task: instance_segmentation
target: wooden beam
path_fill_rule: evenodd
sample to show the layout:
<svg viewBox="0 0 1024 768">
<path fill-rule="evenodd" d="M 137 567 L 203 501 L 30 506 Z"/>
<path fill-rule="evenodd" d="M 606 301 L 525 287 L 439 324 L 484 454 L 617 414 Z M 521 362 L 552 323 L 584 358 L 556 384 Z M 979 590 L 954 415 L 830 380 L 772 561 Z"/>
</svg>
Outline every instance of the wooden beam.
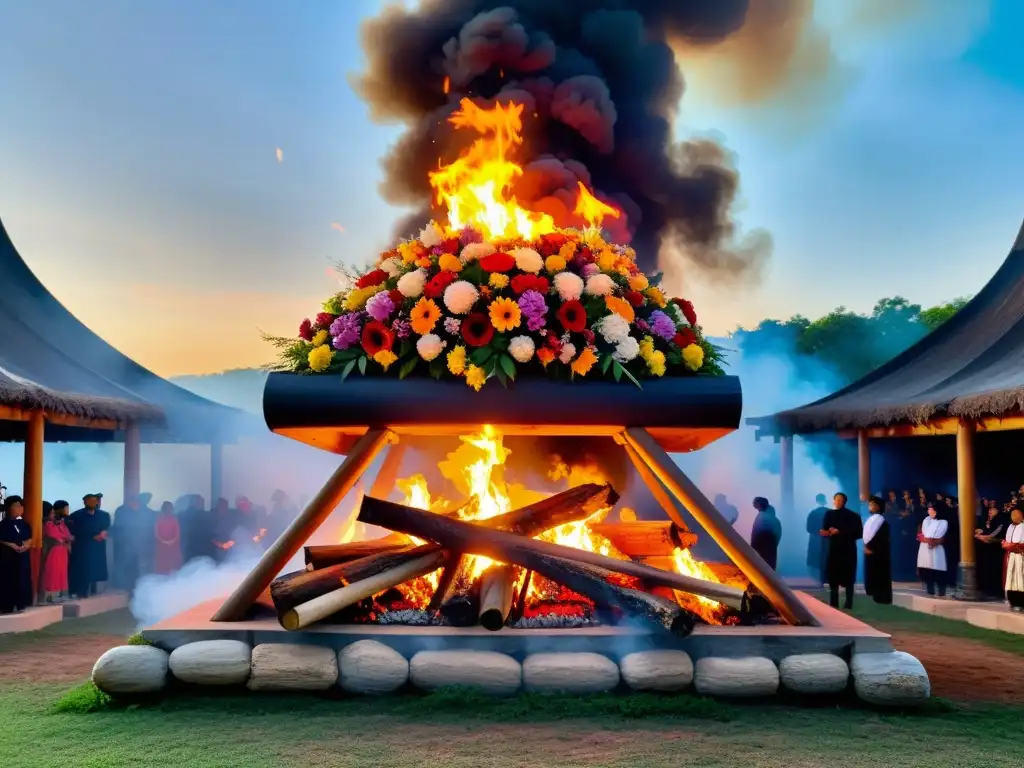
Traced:
<svg viewBox="0 0 1024 768">
<path fill-rule="evenodd" d="M 715 507 L 650 435 L 643 428 L 630 428 L 625 431 L 624 436 L 628 444 L 664 485 L 685 507 L 732 561 L 767 599 L 787 622 L 794 625 L 817 626 L 818 622 L 806 607 L 785 583 L 729 524 Z M 672 518 L 675 523 L 685 525 L 685 520 Z"/>
<path fill-rule="evenodd" d="M 836 435 L 841 439 L 852 439 L 862 431 L 870 438 L 926 437 L 931 436 L 955 436 L 959 430 L 960 420 L 955 417 L 945 417 L 918 424 L 895 424 L 887 426 L 866 428 L 862 430 L 851 429 L 837 430 Z M 1000 418 L 986 418 L 973 421 L 975 432 L 996 432 L 1018 430 L 1024 430 L 1024 415 L 1013 415 Z"/>
<path fill-rule="evenodd" d="M 971 421 L 963 421 L 959 426 L 956 437 L 957 473 L 959 508 L 960 550 L 960 560 L 958 572 L 958 585 L 964 599 L 978 600 L 975 545 L 973 534 L 976 525 L 975 512 L 977 501 L 974 442 L 975 426 Z"/>
<path fill-rule="evenodd" d="M 864 430 L 860 430 L 857 435 L 858 488 L 859 499 L 862 507 L 866 505 L 871 495 L 870 449 L 868 433 Z"/>
<path fill-rule="evenodd" d="M 212 621 L 241 621 L 252 604 L 267 588 L 276 575 L 281 571 L 356 484 L 384 446 L 396 439 L 388 430 L 372 430 L 363 436 L 325 485 L 286 530 L 263 555 L 259 562 L 213 616 Z"/>
<path fill-rule="evenodd" d="M 794 510 L 795 487 L 794 482 L 794 436 L 783 436 L 780 441 L 780 494 L 781 508 L 785 514 L 792 514 Z"/>
<path fill-rule="evenodd" d="M 127 501 L 138 496 L 141 490 L 141 445 L 139 429 L 137 425 L 131 424 L 125 432 L 124 454 L 123 489 L 123 502 Z"/>
<path fill-rule="evenodd" d="M 388 446 L 380 469 L 375 477 L 370 489 L 369 495 L 378 498 L 387 499 L 395 487 L 407 447 L 404 443 L 393 443 Z"/>
<path fill-rule="evenodd" d="M 22 409 L 4 405 L 0 405 L 0 421 L 11 421 L 30 422 L 34 413 L 40 412 L 44 414 L 47 423 L 57 426 L 66 426 L 116 431 L 124 426 L 115 420 L 105 419 L 93 419 L 65 414 Z"/>
</svg>

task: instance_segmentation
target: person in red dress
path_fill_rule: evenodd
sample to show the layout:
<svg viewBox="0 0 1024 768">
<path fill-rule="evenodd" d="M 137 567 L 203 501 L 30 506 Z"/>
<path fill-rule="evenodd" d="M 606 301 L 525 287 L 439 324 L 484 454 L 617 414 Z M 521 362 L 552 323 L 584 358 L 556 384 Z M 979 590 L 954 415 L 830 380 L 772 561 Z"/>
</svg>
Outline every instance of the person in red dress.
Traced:
<svg viewBox="0 0 1024 768">
<path fill-rule="evenodd" d="M 155 527 L 155 533 L 156 543 L 154 555 L 154 572 L 158 574 L 169 574 L 178 570 L 182 566 L 181 532 L 179 522 L 171 502 L 165 501 L 162 505 Z"/>
<path fill-rule="evenodd" d="M 69 503 L 64 500 L 58 500 L 53 504 L 44 521 L 44 536 L 47 541 L 48 549 L 43 568 L 42 589 L 46 594 L 47 603 L 58 602 L 67 597 L 69 588 L 68 579 L 69 548 L 74 538 L 68 529 L 65 520 L 69 512 Z"/>
</svg>

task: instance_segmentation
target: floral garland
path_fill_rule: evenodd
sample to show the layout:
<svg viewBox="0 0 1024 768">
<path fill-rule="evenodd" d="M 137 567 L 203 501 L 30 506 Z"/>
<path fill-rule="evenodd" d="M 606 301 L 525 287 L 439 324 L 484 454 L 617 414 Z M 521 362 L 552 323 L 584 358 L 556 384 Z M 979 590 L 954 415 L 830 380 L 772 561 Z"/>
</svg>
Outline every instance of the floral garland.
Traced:
<svg viewBox="0 0 1024 768">
<path fill-rule="evenodd" d="M 329 299 L 315 318 L 302 321 L 298 339 L 272 339 L 281 350 L 281 369 L 310 373 L 340 372 L 343 379 L 356 371 L 363 375 L 398 373 L 399 378 L 424 372 L 436 379 L 460 379 L 478 392 L 491 377 L 504 384 L 522 374 L 572 379 L 599 376 L 635 383 L 650 377 L 722 374 L 720 353 L 704 338 L 691 302 L 677 298 L 669 300 L 659 287 L 660 275 L 650 278 L 638 270 L 632 248 L 606 243 L 597 230 L 562 230 L 528 241 L 485 242 L 477 231 L 466 229 L 451 237 L 432 222 L 417 237 L 383 253 L 373 269 L 354 277 L 351 287 Z"/>
</svg>

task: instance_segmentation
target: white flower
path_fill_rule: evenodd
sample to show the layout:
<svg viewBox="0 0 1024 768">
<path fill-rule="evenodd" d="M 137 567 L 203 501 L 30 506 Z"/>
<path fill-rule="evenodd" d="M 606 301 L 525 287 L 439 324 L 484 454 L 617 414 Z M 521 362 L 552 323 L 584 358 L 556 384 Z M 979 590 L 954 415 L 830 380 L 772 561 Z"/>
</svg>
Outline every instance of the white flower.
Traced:
<svg viewBox="0 0 1024 768">
<path fill-rule="evenodd" d="M 391 257 L 381 262 L 380 269 L 387 273 L 390 276 L 395 276 L 401 271 L 402 263 L 400 260 L 394 257 Z"/>
<path fill-rule="evenodd" d="M 528 336 L 522 335 L 511 339 L 509 345 L 509 352 L 516 361 L 520 363 L 527 363 L 533 356 L 535 352 L 535 344 L 532 338 Z"/>
<path fill-rule="evenodd" d="M 593 275 L 587 279 L 585 289 L 587 294 L 598 296 L 606 296 L 612 293 L 615 286 L 614 282 L 610 276 L 602 273 Z"/>
<path fill-rule="evenodd" d="M 459 256 L 464 265 L 477 260 L 492 254 L 497 250 L 493 244 L 486 242 L 472 243 L 465 246 Z"/>
<path fill-rule="evenodd" d="M 613 313 L 600 320 L 597 326 L 597 330 L 608 343 L 617 345 L 630 335 L 630 324 L 618 314 Z"/>
<path fill-rule="evenodd" d="M 422 359 L 429 362 L 437 358 L 446 345 L 437 335 L 432 333 L 422 336 L 416 343 L 417 352 Z"/>
<path fill-rule="evenodd" d="M 677 325 L 689 325 L 679 306 L 670 301 L 663 311 L 667 311 Z"/>
<path fill-rule="evenodd" d="M 509 252 L 515 260 L 517 268 L 524 272 L 536 274 L 542 270 L 544 266 L 544 259 L 536 250 L 529 248 L 516 248 Z"/>
<path fill-rule="evenodd" d="M 467 281 L 461 280 L 453 283 L 446 288 L 443 297 L 444 304 L 451 313 L 458 315 L 467 314 L 479 298 L 479 293 L 476 287 Z"/>
<path fill-rule="evenodd" d="M 576 355 L 576 349 L 574 345 L 570 343 L 563 345 L 559 357 L 560 362 L 564 364 L 569 364 Z"/>
<path fill-rule="evenodd" d="M 636 358 L 639 353 L 639 342 L 633 337 L 627 336 L 618 343 L 612 357 L 620 363 L 626 363 Z"/>
<path fill-rule="evenodd" d="M 427 276 L 427 272 L 421 268 L 405 274 L 398 281 L 397 288 L 406 298 L 418 298 L 423 292 Z"/>
<path fill-rule="evenodd" d="M 554 276 L 554 286 L 563 302 L 578 300 L 581 296 L 584 288 L 584 284 L 581 278 L 572 272 L 560 272 Z"/>
<path fill-rule="evenodd" d="M 444 239 L 444 234 L 432 220 L 419 234 L 419 240 L 426 248 L 432 248 L 440 244 Z"/>
</svg>

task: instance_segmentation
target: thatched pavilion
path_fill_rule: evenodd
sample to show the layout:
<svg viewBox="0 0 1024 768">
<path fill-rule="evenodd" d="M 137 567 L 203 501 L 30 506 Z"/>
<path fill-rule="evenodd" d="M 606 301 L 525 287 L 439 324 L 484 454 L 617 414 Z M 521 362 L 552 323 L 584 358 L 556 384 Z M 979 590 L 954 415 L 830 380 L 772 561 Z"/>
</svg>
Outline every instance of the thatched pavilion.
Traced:
<svg viewBox="0 0 1024 768">
<path fill-rule="evenodd" d="M 972 301 L 944 325 L 872 373 L 832 395 L 798 408 L 746 421 L 757 428 L 756 438 L 771 437 L 781 444 L 781 495 L 783 509 L 793 508 L 793 437 L 831 435 L 846 440 L 857 440 L 858 490 L 862 503 L 871 493 L 871 442 L 888 438 L 942 436 L 955 436 L 957 485 L 960 508 L 960 554 L 959 585 L 965 599 L 977 598 L 973 531 L 977 504 L 975 445 L 978 434 L 1024 429 L 1024 225 L 1001 268 Z"/>
</svg>

